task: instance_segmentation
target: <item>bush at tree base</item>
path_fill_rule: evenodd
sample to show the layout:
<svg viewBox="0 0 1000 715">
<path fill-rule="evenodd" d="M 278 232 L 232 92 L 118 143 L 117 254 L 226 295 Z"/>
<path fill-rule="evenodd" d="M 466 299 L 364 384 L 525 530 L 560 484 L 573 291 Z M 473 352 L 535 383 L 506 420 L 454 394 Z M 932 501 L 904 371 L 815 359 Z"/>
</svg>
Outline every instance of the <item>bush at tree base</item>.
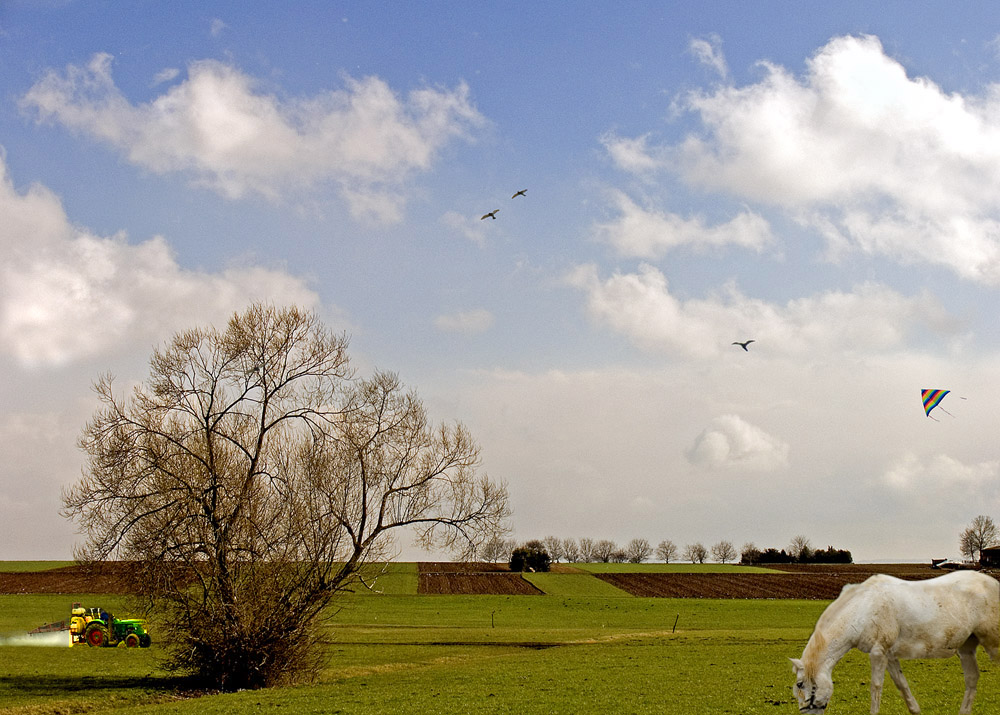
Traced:
<svg viewBox="0 0 1000 715">
<path fill-rule="evenodd" d="M 520 572 L 525 571 L 546 572 L 550 570 L 551 558 L 540 541 L 530 541 L 513 551 L 509 564 L 510 570 Z"/>
</svg>

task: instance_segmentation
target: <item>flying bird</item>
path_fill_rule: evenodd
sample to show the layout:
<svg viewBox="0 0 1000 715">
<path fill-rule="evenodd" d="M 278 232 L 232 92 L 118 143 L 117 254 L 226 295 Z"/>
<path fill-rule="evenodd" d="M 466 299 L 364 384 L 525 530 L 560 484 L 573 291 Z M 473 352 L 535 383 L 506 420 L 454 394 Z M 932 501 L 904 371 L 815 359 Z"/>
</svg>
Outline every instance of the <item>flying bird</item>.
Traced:
<svg viewBox="0 0 1000 715">
<path fill-rule="evenodd" d="M 511 198 L 513 199 L 518 197 L 519 196 L 526 196 L 526 191 L 528 190 L 524 189 L 516 192 Z"/>
<path fill-rule="evenodd" d="M 748 345 L 756 341 L 752 339 L 744 342 L 733 342 L 732 345 L 737 345 L 741 347 L 748 352 Z"/>
<path fill-rule="evenodd" d="M 488 217 L 494 220 L 496 220 L 496 213 L 501 209 L 497 209 L 487 213 L 481 217 L 481 220 L 488 218 Z"/>
</svg>

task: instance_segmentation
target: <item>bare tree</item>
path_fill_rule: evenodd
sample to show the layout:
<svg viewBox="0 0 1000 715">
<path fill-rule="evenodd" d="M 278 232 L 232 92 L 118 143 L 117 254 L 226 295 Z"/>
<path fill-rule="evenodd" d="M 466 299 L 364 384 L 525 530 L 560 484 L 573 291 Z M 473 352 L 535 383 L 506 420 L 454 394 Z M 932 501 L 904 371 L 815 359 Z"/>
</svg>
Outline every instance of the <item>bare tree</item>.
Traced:
<svg viewBox="0 0 1000 715">
<path fill-rule="evenodd" d="M 625 555 L 628 561 L 632 563 L 641 563 L 647 560 L 652 555 L 652 548 L 648 540 L 641 538 L 635 538 L 630 541 L 625 548 Z"/>
<path fill-rule="evenodd" d="M 570 563 L 574 563 L 580 560 L 580 550 L 575 539 L 571 538 L 567 538 L 563 540 L 562 549 L 562 554 L 566 561 Z"/>
<path fill-rule="evenodd" d="M 612 540 L 602 539 L 595 544 L 595 550 L 594 555 L 597 560 L 606 563 L 612 561 L 615 555 L 615 552 L 619 550 L 617 545 Z"/>
<path fill-rule="evenodd" d="M 478 555 L 483 561 L 491 563 L 505 563 L 509 561 L 513 548 L 512 542 L 497 535 L 486 540 L 479 549 Z"/>
<path fill-rule="evenodd" d="M 392 534 L 408 526 L 421 544 L 466 553 L 503 530 L 508 513 L 506 488 L 480 473 L 479 448 L 462 424 L 432 426 L 419 399 L 388 372 L 358 380 L 349 368 L 346 337 L 331 333 L 313 313 L 255 305 L 231 318 L 225 330 L 195 329 L 182 332 L 151 356 L 149 378 L 126 396 L 115 393 L 110 376 L 95 384 L 101 406 L 81 433 L 80 444 L 89 457 L 82 479 L 63 494 L 64 514 L 76 520 L 88 537 L 76 554 L 83 561 L 121 559 L 136 563 L 135 583 L 143 588 L 149 607 L 161 611 L 173 667 L 197 674 L 210 686 L 228 690 L 266 686 L 313 674 L 318 666 L 317 623 L 336 593 L 359 585 L 365 564 L 384 560 L 393 550 Z"/>
<path fill-rule="evenodd" d="M 588 537 L 583 537 L 579 539 L 579 545 L 580 561 L 586 563 L 590 563 L 597 560 L 595 552 L 596 548 L 596 544 L 594 540 Z"/>
<path fill-rule="evenodd" d="M 542 540 L 545 550 L 549 555 L 552 562 L 557 562 L 563 559 L 563 543 L 560 538 L 553 536 L 547 536 Z"/>
<path fill-rule="evenodd" d="M 809 539 L 803 535 L 797 535 L 791 540 L 788 551 L 791 556 L 798 561 L 807 561 L 812 554 L 812 547 Z"/>
<path fill-rule="evenodd" d="M 714 560 L 724 564 L 736 559 L 737 553 L 734 545 L 729 541 L 724 540 L 717 543 L 711 547 L 711 553 Z"/>
<path fill-rule="evenodd" d="M 678 547 L 670 540 L 663 540 L 656 546 L 656 556 L 659 561 L 666 563 L 668 563 L 677 557 Z"/>
<path fill-rule="evenodd" d="M 702 544 L 699 541 L 698 543 L 686 545 L 683 554 L 683 559 L 692 563 L 704 563 L 708 557 L 708 549 Z"/>
<path fill-rule="evenodd" d="M 1000 544 L 1000 532 L 990 516 L 980 515 L 973 519 L 971 525 L 962 532 L 960 539 L 961 553 L 968 558 L 980 561 L 982 557 L 982 549 Z"/>
</svg>

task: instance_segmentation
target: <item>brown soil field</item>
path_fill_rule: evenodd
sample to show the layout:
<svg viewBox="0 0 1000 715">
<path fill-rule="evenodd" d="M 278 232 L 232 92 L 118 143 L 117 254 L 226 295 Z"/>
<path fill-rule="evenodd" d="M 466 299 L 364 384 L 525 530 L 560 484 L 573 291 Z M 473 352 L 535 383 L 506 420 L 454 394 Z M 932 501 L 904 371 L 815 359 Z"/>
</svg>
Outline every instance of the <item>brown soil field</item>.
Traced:
<svg viewBox="0 0 1000 715">
<path fill-rule="evenodd" d="M 82 594 L 125 594 L 134 592 L 136 583 L 132 575 L 132 566 L 128 564 L 102 564 L 98 569 L 74 565 L 40 572 L 0 572 L 0 594 L 25 594 L 29 593 L 50 594 L 75 593 Z"/>
<path fill-rule="evenodd" d="M 418 594 L 477 595 L 541 595 L 541 591 L 521 577 L 520 573 L 419 573 Z"/>
<path fill-rule="evenodd" d="M 863 581 L 870 574 L 820 573 L 759 574 L 753 573 L 648 573 L 610 573 L 596 575 L 601 579 L 633 595 L 643 597 L 692 598 L 776 599 L 832 599 L 837 597 L 845 584 Z"/>
<path fill-rule="evenodd" d="M 849 564 L 845 565 L 780 565 L 770 567 L 786 573 L 611 573 L 594 575 L 631 594 L 644 597 L 773 599 L 786 598 L 827 600 L 835 598 L 845 584 L 861 582 L 874 573 L 888 573 L 904 579 L 930 578 L 944 573 L 924 564 Z M 512 595 L 537 595 L 541 592 L 517 573 L 511 573 L 506 564 L 443 562 L 420 562 L 418 566 L 418 594 Z M 109 563 L 98 569 L 72 566 L 40 572 L 0 572 L 0 594 L 49 593 L 126 594 L 134 591 L 133 567 L 129 564 Z M 553 572 L 580 572 L 571 566 L 553 565 Z"/>
<path fill-rule="evenodd" d="M 541 595 L 540 591 L 517 573 L 510 572 L 508 565 L 503 563 L 469 562 L 418 562 L 418 594 L 455 595 Z"/>
</svg>

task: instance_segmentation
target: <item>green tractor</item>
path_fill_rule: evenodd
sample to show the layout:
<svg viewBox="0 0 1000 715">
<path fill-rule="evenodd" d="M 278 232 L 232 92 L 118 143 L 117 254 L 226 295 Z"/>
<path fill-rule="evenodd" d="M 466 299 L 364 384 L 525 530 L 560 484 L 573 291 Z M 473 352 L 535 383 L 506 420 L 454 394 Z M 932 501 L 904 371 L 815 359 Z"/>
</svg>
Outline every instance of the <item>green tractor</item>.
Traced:
<svg viewBox="0 0 1000 715">
<path fill-rule="evenodd" d="M 110 613 L 99 607 L 85 608 L 80 603 L 73 603 L 70 624 L 71 644 L 86 644 L 92 647 L 149 647 L 152 639 L 145 627 L 145 622 L 140 619 L 117 619 Z"/>
</svg>

